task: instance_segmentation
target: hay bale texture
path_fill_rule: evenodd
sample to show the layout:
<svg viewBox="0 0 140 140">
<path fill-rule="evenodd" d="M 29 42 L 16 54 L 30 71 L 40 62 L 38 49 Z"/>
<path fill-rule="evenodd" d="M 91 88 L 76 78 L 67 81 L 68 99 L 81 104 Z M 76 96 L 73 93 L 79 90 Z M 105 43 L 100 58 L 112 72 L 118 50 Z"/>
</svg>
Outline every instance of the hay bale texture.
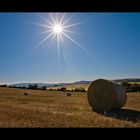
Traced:
<svg viewBox="0 0 140 140">
<path fill-rule="evenodd" d="M 71 96 L 71 93 L 67 93 L 67 96 Z"/>
<path fill-rule="evenodd" d="M 127 97 L 126 92 L 123 86 L 119 84 L 115 83 L 112 82 L 104 79 L 98 79 L 94 81 L 93 81 L 90 85 L 88 89 L 87 95 L 88 101 L 93 110 L 99 112 L 112 110 L 117 109 L 119 109 L 124 106 L 127 100 Z"/>
<path fill-rule="evenodd" d="M 25 91 L 24 96 L 30 95 L 26 92 Z"/>
</svg>

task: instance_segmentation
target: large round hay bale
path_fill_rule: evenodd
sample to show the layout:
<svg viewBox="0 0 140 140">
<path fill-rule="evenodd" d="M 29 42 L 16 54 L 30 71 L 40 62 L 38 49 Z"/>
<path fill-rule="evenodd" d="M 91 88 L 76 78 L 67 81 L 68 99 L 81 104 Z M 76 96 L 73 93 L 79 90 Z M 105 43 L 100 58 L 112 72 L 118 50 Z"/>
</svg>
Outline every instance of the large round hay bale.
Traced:
<svg viewBox="0 0 140 140">
<path fill-rule="evenodd" d="M 115 83 L 112 82 L 104 79 L 98 79 L 94 81 L 90 84 L 90 85 L 88 89 L 87 94 L 88 101 L 93 110 L 98 112 L 107 111 L 115 109 L 119 109 L 125 105 L 127 98 L 126 92 L 123 86 L 119 84 Z"/>
</svg>

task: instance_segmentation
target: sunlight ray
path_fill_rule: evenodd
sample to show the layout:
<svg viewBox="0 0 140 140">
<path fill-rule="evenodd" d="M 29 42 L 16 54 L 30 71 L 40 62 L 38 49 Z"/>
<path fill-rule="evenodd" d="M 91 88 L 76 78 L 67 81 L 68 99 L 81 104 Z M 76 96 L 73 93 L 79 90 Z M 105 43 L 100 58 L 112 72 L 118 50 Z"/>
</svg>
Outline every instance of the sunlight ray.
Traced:
<svg viewBox="0 0 140 140">
<path fill-rule="evenodd" d="M 70 17 L 63 22 L 62 25 L 63 27 L 66 23 L 67 25 L 68 20 L 69 22 L 70 20 L 73 16 Z"/>
<path fill-rule="evenodd" d="M 50 33 L 54 30 L 45 30 L 47 31 L 43 31 L 39 33 L 34 34 L 36 35 L 40 35 L 48 33 Z"/>
<path fill-rule="evenodd" d="M 60 25 L 62 25 L 65 15 L 65 13 L 64 13 L 61 18 L 60 23 Z"/>
<path fill-rule="evenodd" d="M 56 22 L 56 24 L 59 24 L 58 20 L 59 22 L 58 17 L 57 12 L 55 16 Z"/>
<path fill-rule="evenodd" d="M 32 51 L 37 48 L 43 43 L 50 38 L 53 34 L 52 32 L 51 34 L 50 34 L 39 43 L 34 47 L 29 51 Z"/>
<path fill-rule="evenodd" d="M 79 34 L 79 33 L 72 31 L 64 29 L 63 28 L 63 32 L 71 33 L 75 34 Z"/>
<path fill-rule="evenodd" d="M 81 24 L 81 22 L 76 23 L 63 26 L 64 29 L 70 27 L 75 26 Z"/>
<path fill-rule="evenodd" d="M 89 54 L 91 55 L 91 53 L 84 47 L 79 43 L 73 39 L 63 32 L 62 34 L 65 36 L 78 46 Z"/>
<path fill-rule="evenodd" d="M 51 19 L 53 23 L 53 25 L 57 24 L 57 23 L 51 14 L 50 15 Z"/>
<path fill-rule="evenodd" d="M 44 21 L 50 25 L 51 28 L 53 25 L 50 21 L 43 17 L 44 16 L 39 15 L 39 17 L 43 19 Z"/>
<path fill-rule="evenodd" d="M 52 27 L 44 24 L 39 23 L 29 22 L 35 25 L 37 25 L 43 27 L 52 29 Z"/>
</svg>

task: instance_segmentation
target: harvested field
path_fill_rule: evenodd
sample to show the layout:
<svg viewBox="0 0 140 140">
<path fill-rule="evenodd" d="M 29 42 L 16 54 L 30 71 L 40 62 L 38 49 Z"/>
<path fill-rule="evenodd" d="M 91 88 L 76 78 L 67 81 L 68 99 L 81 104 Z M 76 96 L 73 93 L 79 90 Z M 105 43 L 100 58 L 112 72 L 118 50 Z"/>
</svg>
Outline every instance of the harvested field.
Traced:
<svg viewBox="0 0 140 140">
<path fill-rule="evenodd" d="M 42 127 L 98 127 L 140 127 L 140 93 L 128 93 L 128 97 L 126 105 L 122 109 L 115 112 L 105 112 L 104 114 L 100 114 L 93 112 L 87 100 L 87 94 L 78 92 L 71 93 L 71 97 L 67 96 L 67 93 L 59 91 L 54 91 L 32 90 L 28 90 L 29 95 L 24 97 L 24 90 L 20 89 L 8 88 L 0 88 L 0 127 Z"/>
</svg>

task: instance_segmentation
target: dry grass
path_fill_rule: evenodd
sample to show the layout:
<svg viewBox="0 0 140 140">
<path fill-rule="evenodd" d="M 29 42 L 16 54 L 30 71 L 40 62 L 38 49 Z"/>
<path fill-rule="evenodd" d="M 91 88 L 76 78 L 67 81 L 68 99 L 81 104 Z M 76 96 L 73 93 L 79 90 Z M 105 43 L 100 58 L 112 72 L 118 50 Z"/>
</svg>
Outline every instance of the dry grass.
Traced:
<svg viewBox="0 0 140 140">
<path fill-rule="evenodd" d="M 118 112 L 113 114 L 98 114 L 92 110 L 88 103 L 86 93 L 72 93 L 72 97 L 68 97 L 64 92 L 53 91 L 29 90 L 29 96 L 24 96 L 24 90 L 20 89 L 4 88 L 0 88 L 0 127 L 140 127 L 140 93 L 128 93 L 128 101 L 126 105 L 123 110 L 119 111 L 119 116 Z"/>
<path fill-rule="evenodd" d="M 128 82 L 131 84 L 140 84 L 140 82 Z"/>
</svg>

